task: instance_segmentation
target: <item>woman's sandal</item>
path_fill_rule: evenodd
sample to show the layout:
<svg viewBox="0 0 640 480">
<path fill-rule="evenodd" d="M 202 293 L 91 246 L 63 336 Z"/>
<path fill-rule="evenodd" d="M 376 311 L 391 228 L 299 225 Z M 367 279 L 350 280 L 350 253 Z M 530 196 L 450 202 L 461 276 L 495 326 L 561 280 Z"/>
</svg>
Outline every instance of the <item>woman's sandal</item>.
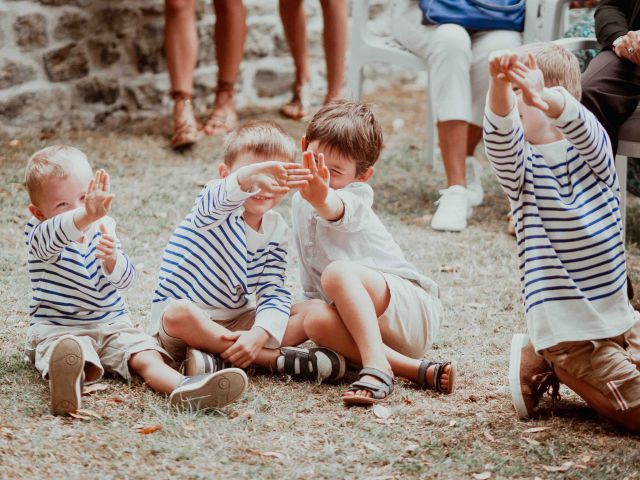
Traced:
<svg viewBox="0 0 640 480">
<path fill-rule="evenodd" d="M 204 131 L 206 134 L 211 136 L 227 134 L 237 127 L 238 123 L 238 117 L 234 108 L 229 109 L 225 107 L 216 107 L 215 104 L 204 127 Z M 233 99 L 235 86 L 233 82 L 229 82 L 220 80 L 219 79 L 215 94 L 226 93 Z"/>
<path fill-rule="evenodd" d="M 361 380 L 358 380 L 352 383 L 347 390 L 347 392 L 355 392 L 359 390 L 364 390 L 370 392 L 373 396 L 345 395 L 342 398 L 344 403 L 347 405 L 369 406 L 387 398 L 394 391 L 394 378 L 387 373 L 378 369 L 370 367 L 365 367 L 360 370 L 359 374 L 359 378 L 366 376 L 370 376 L 378 379 L 383 383 L 376 384 Z"/>
<path fill-rule="evenodd" d="M 327 348 L 317 347 L 307 349 L 294 347 L 284 347 L 280 349 L 281 354 L 284 358 L 284 368 L 283 373 L 297 379 L 313 381 L 318 383 L 339 381 L 344 377 L 346 369 L 345 357 Z"/>
<path fill-rule="evenodd" d="M 296 120 L 302 120 L 309 114 L 311 95 L 310 86 L 309 82 L 304 84 L 295 84 L 293 87 L 293 96 L 291 100 L 280 109 L 280 113 L 285 117 Z"/>
<path fill-rule="evenodd" d="M 417 384 L 420 388 L 425 390 L 430 389 L 440 393 L 451 394 L 455 388 L 455 382 L 456 368 L 455 363 L 450 361 L 440 362 L 434 362 L 426 360 L 422 360 L 419 367 Z M 445 367 L 450 365 L 448 388 L 442 388 L 441 381 Z M 426 379 L 426 371 L 432 366 L 434 366 L 433 383 L 429 384 Z"/>
<path fill-rule="evenodd" d="M 190 147 L 199 140 L 201 136 L 195 116 L 191 98 L 191 95 L 183 92 L 175 91 L 170 93 L 175 102 L 175 109 L 181 108 L 176 119 L 174 119 L 173 131 L 171 141 L 171 148 L 178 150 Z"/>
</svg>

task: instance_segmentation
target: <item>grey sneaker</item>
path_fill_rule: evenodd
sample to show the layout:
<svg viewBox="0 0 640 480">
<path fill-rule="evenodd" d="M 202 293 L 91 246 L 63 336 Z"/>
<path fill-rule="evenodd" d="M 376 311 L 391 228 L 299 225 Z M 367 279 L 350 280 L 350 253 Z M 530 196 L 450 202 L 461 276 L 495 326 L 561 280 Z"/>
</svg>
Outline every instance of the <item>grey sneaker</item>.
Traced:
<svg viewBox="0 0 640 480">
<path fill-rule="evenodd" d="M 231 363 L 223 361 L 223 359 L 217 354 L 202 351 L 192 348 L 187 348 L 186 357 L 183 365 L 184 375 L 189 376 L 194 376 L 208 374 L 232 367 Z"/>
<path fill-rule="evenodd" d="M 223 407 L 235 401 L 243 395 L 248 383 L 247 375 L 241 369 L 230 368 L 215 373 L 184 378 L 182 382 L 174 389 L 169 398 L 170 404 L 181 410 L 188 410 L 192 411 Z"/>
<path fill-rule="evenodd" d="M 48 373 L 51 398 L 51 410 L 54 415 L 63 415 L 72 412 L 76 412 L 81 406 L 82 381 L 84 368 L 84 360 L 81 345 L 78 339 L 73 336 L 63 336 L 55 343 L 49 362 L 49 369 Z"/>
</svg>

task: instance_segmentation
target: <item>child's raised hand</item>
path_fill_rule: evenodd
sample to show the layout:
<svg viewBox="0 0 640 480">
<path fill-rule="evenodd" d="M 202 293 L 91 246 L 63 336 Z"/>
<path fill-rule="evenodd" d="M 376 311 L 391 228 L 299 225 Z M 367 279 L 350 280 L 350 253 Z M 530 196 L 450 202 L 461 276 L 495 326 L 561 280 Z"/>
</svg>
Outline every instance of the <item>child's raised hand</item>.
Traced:
<svg viewBox="0 0 640 480">
<path fill-rule="evenodd" d="M 299 188 L 305 186 L 312 177 L 311 172 L 307 169 L 297 164 L 277 161 L 268 161 L 255 164 L 245 167 L 247 171 L 239 171 L 238 176 L 238 180 L 242 188 L 246 190 L 251 190 L 257 187 L 262 193 L 281 194 L 287 193 L 292 188 Z"/>
<path fill-rule="evenodd" d="M 84 200 L 84 207 L 86 214 L 86 219 L 92 223 L 104 217 L 110 210 L 114 196 L 110 191 L 110 184 L 109 175 L 104 170 L 100 169 L 96 173 L 94 178 L 90 180 Z"/>
<path fill-rule="evenodd" d="M 524 103 L 529 106 L 537 108 L 546 113 L 549 109 L 549 105 L 543 98 L 545 89 L 543 72 L 538 68 L 535 58 L 532 53 L 529 53 L 525 64 L 518 62 L 512 67 L 506 71 L 506 75 L 510 82 L 522 92 L 522 98 Z"/>
<path fill-rule="evenodd" d="M 489 58 L 489 65 L 490 75 L 493 79 L 505 82 L 509 82 L 506 72 L 508 71 L 516 65 L 518 61 L 518 55 L 514 52 L 510 50 L 497 50 L 499 51 L 492 52 Z"/>
<path fill-rule="evenodd" d="M 329 191 L 330 174 L 329 170 L 326 166 L 324 159 L 324 154 L 319 153 L 317 165 L 312 151 L 308 150 L 303 153 L 303 166 L 307 167 L 311 172 L 312 178 L 306 186 L 300 188 L 301 196 L 314 207 L 323 205 L 327 198 Z"/>
<path fill-rule="evenodd" d="M 112 273 L 115 267 L 117 258 L 117 251 L 115 238 L 107 233 L 106 229 L 102 223 L 99 227 L 101 233 L 96 250 L 95 257 L 103 261 L 108 274 Z"/>
</svg>

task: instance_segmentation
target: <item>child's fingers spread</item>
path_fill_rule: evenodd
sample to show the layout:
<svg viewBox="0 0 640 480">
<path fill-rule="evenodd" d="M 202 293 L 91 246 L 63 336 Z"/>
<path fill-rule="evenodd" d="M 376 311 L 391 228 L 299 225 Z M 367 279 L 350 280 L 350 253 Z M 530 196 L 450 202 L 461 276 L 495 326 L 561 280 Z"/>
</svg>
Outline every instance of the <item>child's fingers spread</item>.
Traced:
<svg viewBox="0 0 640 480">
<path fill-rule="evenodd" d="M 114 194 L 111 194 L 104 200 L 103 205 L 106 210 L 109 210 L 111 207 L 113 200 L 115 196 Z"/>
<path fill-rule="evenodd" d="M 110 178 L 108 173 L 104 172 L 103 179 L 103 183 L 102 190 L 105 192 L 109 192 L 110 188 Z"/>
<path fill-rule="evenodd" d="M 92 177 L 87 188 L 87 193 L 91 193 L 94 191 L 95 181 Z"/>
<path fill-rule="evenodd" d="M 292 169 L 288 171 L 288 175 L 290 179 L 292 176 L 301 175 L 311 175 L 311 173 L 310 169 L 306 168 L 295 168 L 297 169 Z"/>
<path fill-rule="evenodd" d="M 288 181 L 287 184 L 286 184 L 288 188 L 298 188 L 306 186 L 310 183 L 309 182 L 308 180 L 303 180 L 305 181 Z"/>
</svg>

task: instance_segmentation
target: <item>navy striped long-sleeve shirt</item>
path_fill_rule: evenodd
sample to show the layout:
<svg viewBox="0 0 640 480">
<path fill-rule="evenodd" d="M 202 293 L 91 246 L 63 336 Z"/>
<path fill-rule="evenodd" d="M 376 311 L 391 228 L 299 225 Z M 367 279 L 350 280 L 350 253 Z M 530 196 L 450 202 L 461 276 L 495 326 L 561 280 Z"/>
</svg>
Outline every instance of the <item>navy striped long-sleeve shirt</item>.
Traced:
<svg viewBox="0 0 640 480">
<path fill-rule="evenodd" d="M 31 325 L 38 323 L 46 323 L 55 325 L 76 326 L 127 318 L 125 302 L 119 291 L 128 288 L 135 278 L 135 268 L 128 257 L 122 250 L 120 242 L 116 242 L 118 250 L 116 264 L 112 272 L 107 274 L 100 260 L 95 256 L 96 248 L 101 235 L 97 224 L 102 223 L 109 232 L 115 232 L 115 221 L 109 217 L 105 217 L 91 226 L 84 232 L 77 229 L 73 219 L 74 211 L 69 211 L 41 222 L 35 218 L 31 218 L 25 229 L 25 239 L 28 250 L 27 260 L 32 289 L 32 299 L 30 305 Z"/>
<path fill-rule="evenodd" d="M 256 308 L 255 325 L 262 328 L 271 335 L 265 347 L 274 348 L 279 347 L 288 323 L 291 305 L 291 294 L 285 286 L 288 228 L 283 218 L 276 211 L 268 211 L 263 217 L 260 233 L 255 231 L 244 222 L 243 215 L 243 202 L 254 194 L 241 191 L 235 173 L 225 179 L 212 181 L 200 192 L 191 211 L 174 231 L 163 254 L 158 283 L 153 298 L 154 303 L 163 302 L 169 299 L 188 299 L 209 313 L 213 319 L 222 321 L 232 319 L 251 309 Z"/>
<path fill-rule="evenodd" d="M 565 138 L 557 142 L 541 145 L 531 145 L 526 141 L 516 106 L 505 118 L 490 111 L 488 101 L 485 112 L 484 135 L 486 152 L 499 181 L 509 198 L 516 226 L 518 258 L 529 335 L 537 351 L 565 341 L 577 341 L 616 336 L 628 330 L 633 323 L 634 316 L 626 295 L 626 269 L 624 240 L 619 201 L 620 190 L 608 136 L 595 117 L 564 89 L 560 88 L 565 98 L 565 107 L 560 116 L 552 121 Z"/>
</svg>

